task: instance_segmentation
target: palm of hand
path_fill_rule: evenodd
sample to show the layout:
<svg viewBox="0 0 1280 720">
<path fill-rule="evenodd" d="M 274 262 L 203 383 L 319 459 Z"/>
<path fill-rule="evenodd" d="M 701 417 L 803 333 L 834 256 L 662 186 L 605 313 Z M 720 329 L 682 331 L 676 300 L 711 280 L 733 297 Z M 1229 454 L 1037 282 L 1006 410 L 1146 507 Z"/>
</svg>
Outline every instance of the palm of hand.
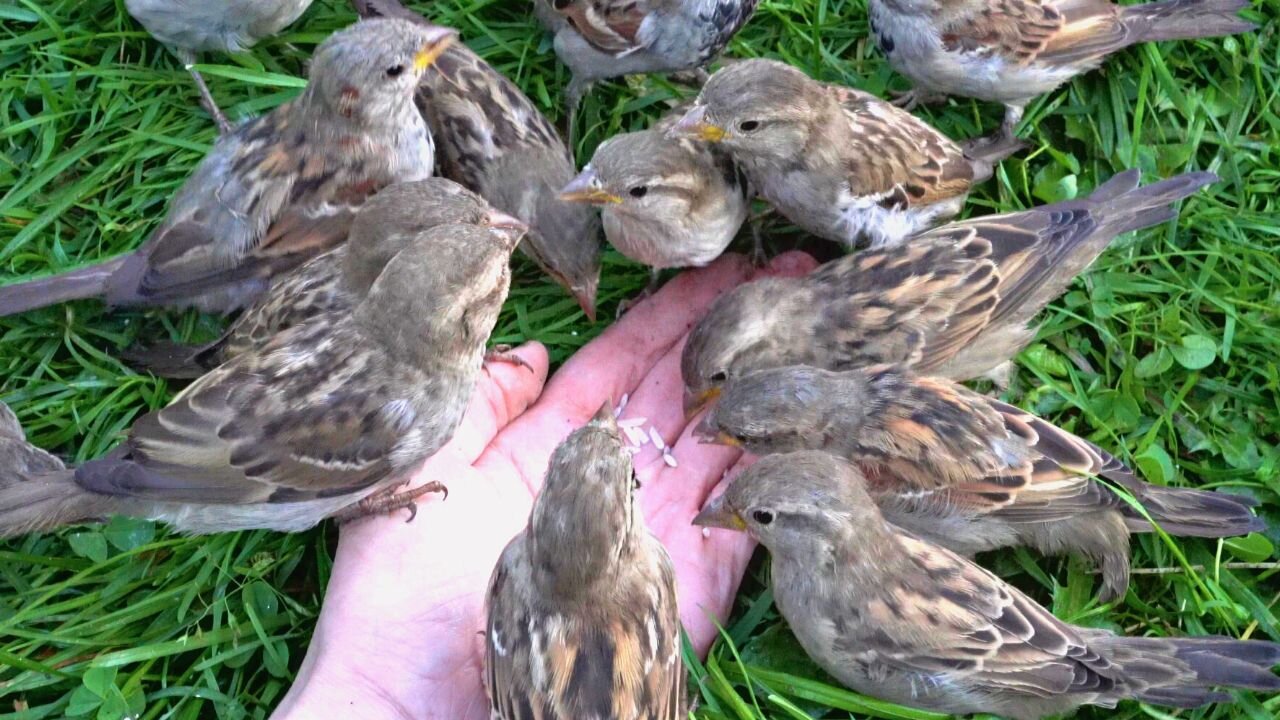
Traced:
<svg viewBox="0 0 1280 720">
<path fill-rule="evenodd" d="M 310 717 L 341 712 L 344 717 L 489 718 L 482 685 L 484 594 L 490 573 L 506 543 L 524 527 L 553 448 L 606 402 L 617 403 L 625 393 L 631 397 L 621 418 L 644 417 L 671 447 L 678 466 L 669 468 L 657 447 L 649 443 L 635 458 L 642 508 L 649 527 L 666 545 L 676 567 L 682 621 L 695 647 L 703 654 L 716 636 L 715 621 L 725 621 L 752 547 L 742 534 L 716 533 L 707 538 L 689 522 L 739 459 L 738 450 L 697 443 L 681 411 L 680 351 L 689 328 L 716 296 L 751 276 L 751 268 L 740 258 L 725 258 L 706 269 L 683 274 L 574 356 L 541 393 L 549 362 L 543 347 L 531 343 L 517 352 L 532 367 L 492 363 L 454 440 L 424 465 L 412 484 L 440 481 L 450 488 L 447 500 L 426 499 L 412 524 L 401 516 L 366 519 L 343 528 L 321 616 L 298 679 L 275 717 Z M 796 274 L 811 267 L 811 260 L 791 255 L 774 262 L 775 271 Z"/>
</svg>

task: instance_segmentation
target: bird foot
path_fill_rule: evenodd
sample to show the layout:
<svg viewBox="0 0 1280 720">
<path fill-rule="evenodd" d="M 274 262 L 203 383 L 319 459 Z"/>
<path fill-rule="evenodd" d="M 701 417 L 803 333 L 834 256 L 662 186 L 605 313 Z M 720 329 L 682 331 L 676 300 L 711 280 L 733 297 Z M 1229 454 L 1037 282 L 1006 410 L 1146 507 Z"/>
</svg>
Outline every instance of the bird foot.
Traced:
<svg viewBox="0 0 1280 720">
<path fill-rule="evenodd" d="M 499 344 L 488 350 L 484 357 L 484 362 L 486 366 L 491 363 L 503 363 L 510 364 L 522 367 L 532 373 L 534 372 L 532 366 L 521 357 L 514 352 L 511 346 L 503 344 Z"/>
<path fill-rule="evenodd" d="M 443 493 L 442 501 L 448 498 L 448 489 L 443 484 L 433 481 L 414 489 L 398 492 L 392 488 L 376 493 L 341 511 L 333 517 L 340 524 L 345 524 L 364 517 L 389 515 L 401 509 L 407 509 L 409 513 L 406 523 L 411 522 L 416 518 L 417 508 L 417 500 L 423 496 L 432 493 Z"/>
<path fill-rule="evenodd" d="M 919 88 L 913 88 L 906 91 L 890 91 L 891 103 L 908 111 L 913 110 L 922 105 L 936 104 L 945 101 L 947 96 L 944 94 L 927 91 Z"/>
<path fill-rule="evenodd" d="M 615 319 L 620 318 L 636 306 L 654 294 L 654 289 L 651 287 L 647 287 L 632 298 L 621 301 L 618 306 Z"/>
<path fill-rule="evenodd" d="M 696 88 L 700 88 L 706 83 L 710 76 L 709 72 L 704 68 L 693 68 L 695 69 L 686 70 L 673 73 L 668 76 L 671 82 Z"/>
<path fill-rule="evenodd" d="M 201 98 L 201 105 L 213 119 L 222 135 L 229 134 L 234 127 L 220 109 L 213 97 L 201 74 L 192 66 L 188 64 L 186 68 L 195 82 Z"/>
</svg>

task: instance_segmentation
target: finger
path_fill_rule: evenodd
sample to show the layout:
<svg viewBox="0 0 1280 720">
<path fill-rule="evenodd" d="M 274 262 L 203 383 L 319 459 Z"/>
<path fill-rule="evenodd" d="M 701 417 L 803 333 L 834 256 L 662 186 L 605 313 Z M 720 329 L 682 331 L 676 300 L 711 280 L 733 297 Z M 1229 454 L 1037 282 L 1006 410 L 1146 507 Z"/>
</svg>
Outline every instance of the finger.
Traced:
<svg viewBox="0 0 1280 720">
<path fill-rule="evenodd" d="M 701 510 L 712 490 L 720 484 L 743 455 L 740 449 L 714 444 L 702 443 L 693 434 L 698 418 L 683 427 L 670 452 L 676 467 L 669 467 L 664 463 L 655 466 L 651 478 L 644 478 L 640 492 L 640 502 L 647 518 L 652 518 L 655 525 L 669 523 L 686 528 L 697 513 Z"/>
<path fill-rule="evenodd" d="M 478 467 L 496 464 L 514 465 L 532 488 L 539 485 L 551 453 L 569 432 L 583 425 L 604 402 L 618 403 L 623 395 L 631 393 L 659 359 L 686 334 L 695 320 L 716 297 L 745 280 L 750 273 L 750 263 L 742 257 L 731 254 L 704 268 L 680 274 L 651 298 L 636 306 L 621 320 L 573 356 L 550 381 L 538 402 L 495 439 L 488 453 L 478 461 Z"/>
<path fill-rule="evenodd" d="M 668 350 L 641 381 L 632 393 L 619 419 L 620 427 L 626 440 L 640 449 L 633 459 L 643 481 L 649 474 L 669 467 L 664 461 L 664 449 L 673 446 L 685 428 L 682 400 L 682 385 L 680 373 L 680 359 L 684 343 L 683 339 Z"/>
<path fill-rule="evenodd" d="M 793 250 L 778 255 L 766 266 L 757 270 L 751 279 L 770 276 L 795 277 L 806 275 L 820 264 L 810 255 L 800 250 Z"/>
<path fill-rule="evenodd" d="M 497 360 L 487 361 L 462 422 L 452 440 L 438 453 L 468 465 L 474 463 L 497 434 L 535 402 L 544 387 L 548 373 L 549 361 L 547 350 L 540 342 L 530 342 L 516 348 L 510 352 L 526 363 L 527 367 L 518 363 Z"/>
</svg>

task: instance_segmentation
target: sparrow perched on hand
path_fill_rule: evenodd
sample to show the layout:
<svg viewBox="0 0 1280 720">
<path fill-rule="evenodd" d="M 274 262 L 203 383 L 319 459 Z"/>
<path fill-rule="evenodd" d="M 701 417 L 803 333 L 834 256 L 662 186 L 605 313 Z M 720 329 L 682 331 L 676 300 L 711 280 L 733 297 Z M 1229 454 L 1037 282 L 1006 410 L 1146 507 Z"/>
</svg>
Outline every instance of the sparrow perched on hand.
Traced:
<svg viewBox="0 0 1280 720">
<path fill-rule="evenodd" d="M 15 414 L 6 404 L 0 402 L 0 486 L 25 480 L 35 476 L 63 470 L 65 466 L 60 459 L 30 443 Z"/>
<path fill-rule="evenodd" d="M 514 84 L 468 48 L 459 44 L 448 47 L 420 82 L 417 103 L 438 145 L 440 174 L 480 194 L 495 207 L 526 222 L 530 230 L 520 248 L 548 274 L 572 294 L 590 320 L 594 320 L 601 261 L 599 223 L 591 209 L 560 201 L 558 191 L 575 174 L 574 160 L 553 125 L 541 113 L 530 99 Z M 395 0 L 352 0 L 362 17 L 400 17 L 427 25 L 427 21 Z"/>
<path fill-rule="evenodd" d="M 1217 538 L 1264 530 L 1264 522 L 1250 512 L 1252 499 L 1213 492 L 1152 485 L 1141 480 L 1119 460 L 1097 446 L 1024 411 L 945 379 L 915 376 L 901 366 L 881 365 L 839 372 L 796 366 L 755 371 L 725 385 L 720 399 L 698 428 L 700 437 L 764 455 L 818 449 L 854 462 L 867 477 L 867 488 L 888 520 L 926 540 L 967 555 L 1007 546 L 1028 545 L 1049 554 L 1075 550 L 1102 564 L 1105 599 L 1121 598 L 1129 585 L 1129 533 L 1153 531 L 1148 519 L 1096 478 L 1100 476 L 1130 492 L 1163 530 L 1172 535 Z"/>
<path fill-rule="evenodd" d="M 509 257 L 517 240 L 511 233 L 470 225 L 446 225 L 423 232 L 392 258 L 353 310 L 322 315 L 283 332 L 258 350 L 240 355 L 192 383 L 166 407 L 136 420 L 125 442 L 105 457 L 72 470 L 11 483 L 0 477 L 0 537 L 120 514 L 159 519 L 188 534 L 260 528 L 299 532 L 332 515 L 344 519 L 404 506 L 412 510 L 414 497 L 444 488 L 436 482 L 398 495 L 394 491 L 418 465 L 447 442 L 461 420 L 481 370 L 486 345 L 510 285 Z"/>
<path fill-rule="evenodd" d="M 673 720 L 686 717 L 680 630 L 673 563 L 660 542 L 647 530 L 632 490 L 639 485 L 609 404 L 605 405 L 585 427 L 574 432 L 554 451 L 541 492 L 536 499 L 527 529 L 508 543 L 491 578 L 487 597 L 486 682 L 492 717 L 498 720 L 573 720 L 598 719 Z"/>
<path fill-rule="evenodd" d="M 9 315 L 67 300 L 101 296 L 110 305 L 196 306 L 208 311 L 227 312 L 248 304 L 269 285 L 270 279 L 337 245 L 346 238 L 351 216 L 368 195 L 391 183 L 430 177 L 435 154 L 430 134 L 411 100 L 418 78 L 454 37 L 453 29 L 425 27 L 395 19 L 358 22 L 326 39 L 314 54 L 307 88 L 298 98 L 222 137 L 172 199 L 166 218 L 138 250 L 106 262 L 54 276 L 0 288 L 0 315 Z"/>
<path fill-rule="evenodd" d="M 162 377 L 197 378 L 234 357 L 260 349 L 281 332 L 319 316 L 332 312 L 349 313 L 359 303 L 390 259 L 432 227 L 463 223 L 512 233 L 517 240 L 527 228 L 518 220 L 493 209 L 480 196 L 444 178 L 430 178 L 421 181 L 391 185 L 371 197 L 357 212 L 346 243 L 311 260 L 274 281 L 270 289 L 238 317 L 218 339 L 204 345 L 162 344 L 126 353 L 127 360 Z"/>
<path fill-rule="evenodd" d="M 1186 708 L 1232 700 L 1219 686 L 1276 692 L 1280 681 L 1269 669 L 1280 662 L 1280 644 L 1214 636 L 1194 638 L 1124 637 L 1108 631 L 1069 625 L 1001 579 L 959 555 L 921 539 L 887 521 L 869 495 L 862 472 L 829 454 L 810 451 L 764 458 L 746 470 L 693 521 L 698 525 L 745 531 L 770 550 L 774 602 L 807 653 L 829 673 L 854 690 L 905 705 L 958 715 L 988 713 L 1023 720 L 1066 713 L 1085 704 L 1112 707 L 1122 699 Z"/>
<path fill-rule="evenodd" d="M 202 104 L 224 134 L 232 131 L 232 126 L 217 105 L 202 77 L 194 67 L 197 53 L 206 51 L 241 52 L 251 47 L 261 39 L 275 34 L 298 19 L 311 4 L 312 0 L 222 0 L 216 3 L 205 0 L 125 0 L 126 9 L 150 34 L 169 48 L 192 76 L 200 93 Z"/>
<path fill-rule="evenodd" d="M 568 115 L 572 117 L 583 94 L 598 80 L 632 74 L 674 72 L 701 69 L 716 57 L 753 14 L 759 0 L 534 0 L 536 15 L 555 36 L 554 47 L 557 55 L 571 70 L 573 78 L 565 93 Z"/>
<path fill-rule="evenodd" d="M 730 64 L 709 78 L 689 112 L 670 130 L 672 135 L 698 138 L 725 147 L 762 197 L 797 226 L 821 237 L 851 245 L 865 236 L 873 247 L 893 245 L 958 213 L 974 184 L 991 176 L 994 164 L 1022 147 L 1017 141 L 975 146 L 971 153 L 914 116 L 865 92 L 815 81 L 796 68 L 773 60 L 753 59 Z"/>
<path fill-rule="evenodd" d="M 653 268 L 654 286 L 660 269 L 704 266 L 719 257 L 730 244 L 747 217 L 752 194 L 744 177 L 727 155 L 710 146 L 685 140 L 668 141 L 661 126 L 642 131 L 617 135 L 601 144 L 584 170 L 560 191 L 563 200 L 599 206 L 607 240 L 623 255 Z"/>
<path fill-rule="evenodd" d="M 1017 212 L 956 222 L 920 235 L 901 248 L 862 251 L 831 261 L 804 278 L 767 278 L 741 286 L 718 298 L 689 336 L 681 357 L 687 410 L 692 412 L 717 395 L 723 382 L 752 370 L 801 364 L 836 370 L 886 363 L 905 363 L 919 373 L 961 381 L 984 376 L 1007 383 L 1010 359 L 1034 337 L 1033 317 L 1103 251 L 1115 236 L 1176 218 L 1172 204 L 1217 179 L 1212 173 L 1188 173 L 1138 189 L 1139 172 L 1134 170 L 1117 175 L 1084 198 Z"/>
<path fill-rule="evenodd" d="M 1256 29 L 1256 25 L 1236 17 L 1240 10 L 1249 6 L 1248 0 L 1168 0 L 1125 6 L 1102 0 L 936 0 L 868 0 L 871 35 L 894 69 L 911 79 L 914 89 L 900 98 L 908 108 L 952 94 L 1005 104 L 1006 110 L 999 136 L 1011 139 L 1027 103 L 1080 74 L 1098 67 L 1108 55 L 1140 42 L 1224 36 Z"/>
</svg>

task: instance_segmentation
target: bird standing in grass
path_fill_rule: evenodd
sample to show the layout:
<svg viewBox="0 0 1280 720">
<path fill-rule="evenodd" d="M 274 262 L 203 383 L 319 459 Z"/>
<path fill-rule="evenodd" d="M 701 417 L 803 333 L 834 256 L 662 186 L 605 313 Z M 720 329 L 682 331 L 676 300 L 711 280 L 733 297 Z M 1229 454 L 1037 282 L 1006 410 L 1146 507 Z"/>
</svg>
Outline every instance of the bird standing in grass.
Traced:
<svg viewBox="0 0 1280 720">
<path fill-rule="evenodd" d="M 246 50 L 262 39 L 274 35 L 299 18 L 311 4 L 312 0 L 125 0 L 126 10 L 155 38 L 166 45 L 183 64 L 197 85 L 203 106 L 213 118 L 223 134 L 231 132 L 232 126 L 218 106 L 199 72 L 194 67 L 197 53 L 211 51 L 235 53 Z"/>
<path fill-rule="evenodd" d="M 1240 10 L 1249 6 L 1248 0 L 1167 0 L 1122 6 L 1106 0 L 868 0 L 871 35 L 894 69 L 911 79 L 914 88 L 900 98 L 907 107 L 956 95 L 1005 104 L 1006 109 L 998 140 L 1012 139 L 1027 104 L 1037 96 L 1048 92 L 1076 76 L 1100 66 L 1108 55 L 1141 42 L 1216 37 L 1257 29 L 1255 24 L 1237 17 Z"/>
<path fill-rule="evenodd" d="M 1154 531 L 1151 522 L 1097 477 L 1131 493 L 1155 522 L 1170 535 L 1218 538 L 1263 531 L 1264 523 L 1249 510 L 1256 503 L 1249 498 L 1192 489 L 1156 486 L 1141 480 L 1129 467 L 1099 447 L 1022 410 L 941 378 L 918 377 L 901 366 L 882 365 L 836 372 L 803 366 L 759 370 L 729 383 L 698 429 L 701 437 L 765 455 L 817 449 L 853 462 L 866 474 L 868 490 L 888 520 L 926 540 L 967 555 L 1003 547 L 1027 545 L 1046 553 L 1079 552 L 1102 565 L 1104 600 L 1122 598 L 1129 585 L 1129 533 Z"/>
<path fill-rule="evenodd" d="M 724 382 L 753 370 L 801 364 L 836 370 L 886 363 L 905 363 L 916 372 L 960 381 L 985 377 L 1007 384 L 1011 370 L 1010 359 L 1034 337 L 1034 316 L 1073 281 L 1118 235 L 1174 219 L 1178 213 L 1170 206 L 1217 179 L 1212 173 L 1190 173 L 1138 188 L 1139 171 L 1127 171 L 1098 186 L 1089 197 L 1002 215 L 988 216 L 950 224 L 914 237 L 902 247 L 862 251 L 831 261 L 804 278 L 767 278 L 735 288 L 717 300 L 693 330 L 683 350 L 682 365 L 687 410 L 691 413 L 717 395 Z"/>
<path fill-rule="evenodd" d="M 345 241 L 354 212 L 367 197 L 388 184 L 427 178 L 433 173 L 434 148 L 429 132 L 411 101 L 418 79 L 456 35 L 451 29 L 392 20 L 359 22 L 327 38 L 315 51 L 307 87 L 300 97 L 223 135 L 171 200 L 165 219 L 137 251 L 86 268 L 0 288 L 0 315 L 10 315 L 68 300 L 99 297 L 112 306 L 195 306 L 207 311 L 228 312 L 249 304 L 268 287 L 272 278 Z"/>
<path fill-rule="evenodd" d="M 343 519 L 408 507 L 425 492 L 445 490 L 439 482 L 396 494 L 412 470 L 447 443 L 461 420 L 481 370 L 487 342 L 510 285 L 509 258 L 519 235 L 473 225 L 444 225 L 419 233 L 389 262 L 352 310 L 325 314 L 283 332 L 257 350 L 240 355 L 192 383 L 166 407 L 137 419 L 124 442 L 109 454 L 75 469 L 29 477 L 0 477 L 0 538 L 120 514 L 157 519 L 184 533 L 207 533 L 260 528 L 301 532 L 331 515 Z"/>
<path fill-rule="evenodd" d="M 595 719 L 674 720 L 687 717 L 674 567 L 665 549 L 646 527 L 633 492 L 638 484 L 610 405 L 606 403 L 585 427 L 575 431 L 555 450 L 526 530 L 507 545 L 492 575 L 488 589 L 485 675 L 493 719 L 502 720 L 576 720 Z"/>
<path fill-rule="evenodd" d="M 967 559 L 901 529 L 886 520 L 866 490 L 866 480 L 856 468 L 826 453 L 810 451 L 766 457 L 749 468 L 695 518 L 695 524 L 747 532 L 770 550 L 774 602 L 807 653 L 829 673 L 854 690 L 905 705 L 958 715 L 985 713 L 1026 720 L 1067 713 L 1086 704 L 1112 707 L 1125 698 L 1186 709 L 1232 699 L 1217 688 L 1245 688 L 1267 692 L 1280 691 L 1280 679 L 1270 669 L 1280 663 L 1280 644 L 1219 637 L 1131 637 L 1065 623 L 1011 585 Z"/>
<path fill-rule="evenodd" d="M 985 144 L 971 154 L 926 123 L 868 93 L 815 81 L 794 67 L 772 60 L 754 59 L 734 63 L 711 76 L 692 107 L 672 129 L 671 135 L 696 138 L 723 146 L 762 196 L 795 225 L 819 236 L 851 246 L 864 238 L 874 247 L 898 244 L 909 236 L 958 214 L 973 185 L 991 176 L 994 164 L 1022 147 L 1020 143 Z"/>
</svg>

